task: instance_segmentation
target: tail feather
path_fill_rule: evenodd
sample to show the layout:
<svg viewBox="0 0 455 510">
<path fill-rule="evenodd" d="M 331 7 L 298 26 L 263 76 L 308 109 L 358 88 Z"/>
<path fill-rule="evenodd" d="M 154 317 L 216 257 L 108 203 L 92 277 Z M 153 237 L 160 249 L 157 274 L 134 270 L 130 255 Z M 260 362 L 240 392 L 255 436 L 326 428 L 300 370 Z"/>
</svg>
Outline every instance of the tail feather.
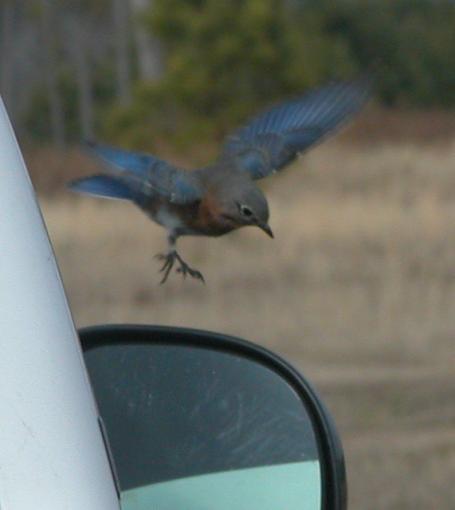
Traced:
<svg viewBox="0 0 455 510">
<path fill-rule="evenodd" d="M 133 195 L 131 189 L 124 183 L 113 177 L 106 175 L 95 175 L 93 176 L 74 180 L 69 183 L 68 186 L 70 190 L 81 193 L 106 198 L 114 199 L 133 200 Z"/>
</svg>

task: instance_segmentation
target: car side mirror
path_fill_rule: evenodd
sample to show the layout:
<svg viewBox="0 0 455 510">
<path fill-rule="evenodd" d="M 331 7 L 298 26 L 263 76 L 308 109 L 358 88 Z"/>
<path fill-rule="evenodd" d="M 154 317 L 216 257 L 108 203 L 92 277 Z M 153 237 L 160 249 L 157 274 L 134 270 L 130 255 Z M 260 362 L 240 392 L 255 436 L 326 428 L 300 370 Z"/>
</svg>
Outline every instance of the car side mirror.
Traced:
<svg viewBox="0 0 455 510">
<path fill-rule="evenodd" d="M 99 326 L 80 330 L 80 337 L 88 370 L 118 476 L 123 510 L 148 510 L 152 508 L 163 510 L 244 510 L 319 509 L 342 510 L 346 508 L 346 490 L 343 452 L 334 426 L 321 400 L 307 380 L 283 360 L 267 350 L 242 340 L 210 332 L 167 327 L 139 326 Z"/>
</svg>

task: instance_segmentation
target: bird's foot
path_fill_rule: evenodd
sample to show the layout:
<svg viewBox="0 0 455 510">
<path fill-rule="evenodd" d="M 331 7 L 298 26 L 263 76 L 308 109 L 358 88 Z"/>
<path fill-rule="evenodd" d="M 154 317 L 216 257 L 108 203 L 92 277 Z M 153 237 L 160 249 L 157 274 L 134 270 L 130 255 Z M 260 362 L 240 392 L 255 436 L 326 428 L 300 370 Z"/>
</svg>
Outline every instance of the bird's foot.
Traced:
<svg viewBox="0 0 455 510">
<path fill-rule="evenodd" d="M 185 278 L 187 274 L 191 276 L 191 277 L 202 281 L 202 283 L 205 283 L 204 277 L 203 277 L 202 273 L 195 269 L 190 267 L 180 256 L 176 251 L 175 255 L 180 265 L 181 266 L 177 268 L 177 272 L 182 274 L 184 278 Z"/>
<path fill-rule="evenodd" d="M 171 251 L 166 254 L 158 254 L 154 257 L 160 261 L 164 261 L 164 263 L 160 270 L 161 273 L 164 273 L 162 280 L 160 282 L 161 285 L 164 284 L 168 277 L 170 272 L 172 269 L 174 265 L 175 261 L 175 256 L 176 252 L 175 251 Z"/>
<path fill-rule="evenodd" d="M 188 275 L 205 283 L 202 273 L 197 270 L 190 267 L 180 256 L 174 249 L 166 254 L 159 254 L 155 257 L 159 260 L 164 261 L 163 267 L 159 270 L 164 274 L 160 284 L 164 284 L 166 281 L 176 261 L 178 262 L 179 266 L 176 271 L 182 274 L 184 278 Z"/>
</svg>

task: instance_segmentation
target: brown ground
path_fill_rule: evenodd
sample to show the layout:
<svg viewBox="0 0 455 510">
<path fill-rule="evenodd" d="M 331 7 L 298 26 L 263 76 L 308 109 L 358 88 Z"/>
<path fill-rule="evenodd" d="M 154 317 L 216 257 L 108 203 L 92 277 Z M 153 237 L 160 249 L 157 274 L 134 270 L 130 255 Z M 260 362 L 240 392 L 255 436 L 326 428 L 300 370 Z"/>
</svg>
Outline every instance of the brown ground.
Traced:
<svg viewBox="0 0 455 510">
<path fill-rule="evenodd" d="M 428 145 L 402 141 L 398 144 L 386 142 L 363 148 L 329 143 L 318 148 L 290 170 L 264 183 L 270 200 L 275 242 L 253 228 L 219 239 L 184 239 L 179 246 L 186 259 L 205 274 L 207 286 L 173 275 L 166 286 L 158 286 L 157 263 L 152 256 L 165 247 L 164 233 L 129 204 L 63 196 L 43 199 L 42 205 L 78 326 L 107 322 L 135 322 L 189 326 L 239 335 L 274 349 L 298 366 L 316 385 L 336 419 L 346 451 L 351 509 L 443 510 L 455 508 L 454 472 L 455 466 L 455 143 Z"/>
</svg>

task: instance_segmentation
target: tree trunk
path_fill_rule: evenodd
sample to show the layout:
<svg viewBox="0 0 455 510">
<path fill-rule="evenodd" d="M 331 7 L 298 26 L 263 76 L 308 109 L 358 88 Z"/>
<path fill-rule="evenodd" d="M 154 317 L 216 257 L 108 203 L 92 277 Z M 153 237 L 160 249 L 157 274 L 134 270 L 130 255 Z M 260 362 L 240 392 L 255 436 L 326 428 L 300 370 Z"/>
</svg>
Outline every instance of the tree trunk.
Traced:
<svg viewBox="0 0 455 510">
<path fill-rule="evenodd" d="M 52 8 L 52 0 L 41 0 L 41 5 L 42 9 L 41 18 L 42 32 L 44 45 L 45 71 L 47 83 L 48 95 L 50 110 L 50 116 L 52 136 L 53 141 L 57 148 L 62 149 L 65 144 L 65 123 L 63 105 L 63 101 L 60 92 L 58 82 L 58 61 L 56 53 L 55 41 L 54 37 L 56 22 Z"/>
<path fill-rule="evenodd" d="M 132 9 L 134 16 L 134 37 L 137 55 L 139 72 L 140 79 L 150 81 L 157 81 L 163 76 L 163 51 L 159 40 L 151 35 L 142 22 L 142 16 L 145 10 L 153 8 L 153 0 L 130 0 Z"/>
<path fill-rule="evenodd" d="M 127 0 L 113 0 L 113 10 L 114 34 L 116 59 L 116 79 L 117 95 L 121 104 L 128 105 L 131 101 L 131 70 L 129 46 L 129 10 Z"/>
<path fill-rule="evenodd" d="M 1 55 L 0 78 L 0 91 L 3 99 L 11 115 L 14 109 L 13 104 L 13 32 L 14 14 L 12 0 L 7 0 L 2 2 L 1 13 L 2 22 L 1 25 Z"/>
<path fill-rule="evenodd" d="M 87 58 L 87 54 L 85 48 L 81 51 L 77 52 L 76 58 L 77 74 L 77 80 L 79 92 L 79 107 L 81 127 L 82 134 L 85 139 L 92 138 L 94 133 L 93 122 L 93 99 L 90 66 Z"/>
<path fill-rule="evenodd" d="M 88 20 L 77 17 L 73 19 L 69 18 L 67 24 L 69 37 L 68 40 L 68 49 L 73 60 L 76 73 L 76 82 L 78 90 L 78 102 L 79 118 L 82 137 L 86 139 L 93 139 L 94 132 L 93 109 L 93 90 L 91 70 L 90 59 L 88 52 L 88 40 L 89 34 L 86 28 Z"/>
</svg>

